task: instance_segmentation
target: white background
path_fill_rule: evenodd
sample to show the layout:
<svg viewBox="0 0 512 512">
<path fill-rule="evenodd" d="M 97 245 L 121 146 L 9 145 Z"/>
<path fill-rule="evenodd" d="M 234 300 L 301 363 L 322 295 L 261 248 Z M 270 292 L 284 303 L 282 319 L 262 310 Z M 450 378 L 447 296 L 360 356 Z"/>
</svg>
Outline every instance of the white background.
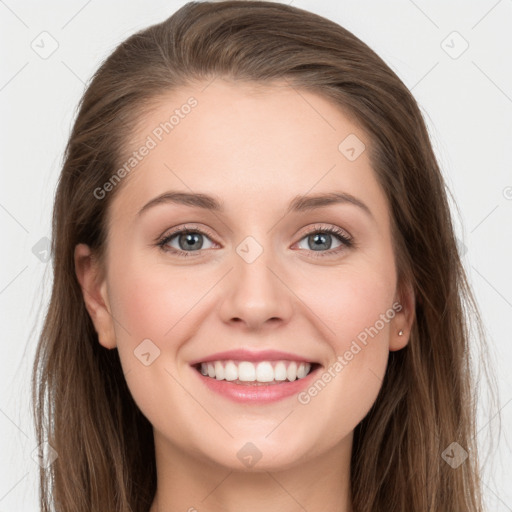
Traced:
<svg viewBox="0 0 512 512">
<path fill-rule="evenodd" d="M 437 156 L 458 209 L 452 207 L 458 237 L 464 245 L 464 263 L 484 317 L 492 351 L 491 359 L 499 386 L 498 407 L 483 401 L 479 440 L 483 444 L 491 426 L 497 432 L 501 415 L 502 432 L 499 448 L 489 461 L 483 482 L 489 511 L 512 511 L 512 454 L 510 444 L 512 436 L 512 336 L 512 68 L 512 0 L 483 0 L 478 2 L 402 0 L 383 2 L 375 0 L 318 1 L 293 0 L 292 5 L 310 10 L 338 22 L 372 47 L 395 71 L 414 94 L 426 118 Z M 30 456 L 36 447 L 30 411 L 30 373 L 35 348 L 49 294 L 50 266 L 34 254 L 32 248 L 45 237 L 51 238 L 50 222 L 53 197 L 65 146 L 79 100 L 90 77 L 102 60 L 123 40 L 139 29 L 164 20 L 186 2 L 180 1 L 112 1 L 84 0 L 39 2 L 0 0 L 1 67 L 0 76 L 1 147 L 0 152 L 0 225 L 2 232 L 0 276 L 1 346 L 0 371 L 2 385 L 0 389 L 0 511 L 37 511 L 38 466 Z M 32 48 L 47 31 L 58 44 L 57 50 L 44 60 Z M 454 58 L 464 47 L 464 39 L 469 46 L 461 55 Z"/>
</svg>

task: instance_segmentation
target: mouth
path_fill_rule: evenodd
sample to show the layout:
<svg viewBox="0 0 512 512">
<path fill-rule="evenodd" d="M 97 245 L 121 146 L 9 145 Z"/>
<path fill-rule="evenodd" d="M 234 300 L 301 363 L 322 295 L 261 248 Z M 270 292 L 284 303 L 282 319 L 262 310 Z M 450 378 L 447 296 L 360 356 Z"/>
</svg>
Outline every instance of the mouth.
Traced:
<svg viewBox="0 0 512 512">
<path fill-rule="evenodd" d="M 273 360 L 256 362 L 228 359 L 230 360 L 219 360 L 204 362 L 199 362 L 191 366 L 205 378 L 219 381 L 223 381 L 242 386 L 267 386 L 283 384 L 303 379 L 321 367 L 320 363 L 288 360 Z"/>
</svg>

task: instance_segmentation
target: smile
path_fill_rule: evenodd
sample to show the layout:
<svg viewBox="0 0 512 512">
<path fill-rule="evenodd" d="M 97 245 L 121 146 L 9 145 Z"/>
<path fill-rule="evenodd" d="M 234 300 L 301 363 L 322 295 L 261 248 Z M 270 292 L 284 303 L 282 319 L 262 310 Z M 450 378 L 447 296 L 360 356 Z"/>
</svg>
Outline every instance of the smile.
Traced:
<svg viewBox="0 0 512 512">
<path fill-rule="evenodd" d="M 195 364 L 191 367 L 209 393 L 226 398 L 233 402 L 255 406 L 273 403 L 288 398 L 293 398 L 310 385 L 318 375 L 322 366 L 317 363 L 302 362 L 286 360 L 264 361 L 254 362 L 238 360 L 217 360 Z"/>
<path fill-rule="evenodd" d="M 203 375 L 220 381 L 225 380 L 239 385 L 278 384 L 285 381 L 290 382 L 305 378 L 310 372 L 315 364 L 306 362 L 281 360 L 271 361 L 262 361 L 255 363 L 248 361 L 219 360 L 200 363 L 196 367 Z"/>
</svg>

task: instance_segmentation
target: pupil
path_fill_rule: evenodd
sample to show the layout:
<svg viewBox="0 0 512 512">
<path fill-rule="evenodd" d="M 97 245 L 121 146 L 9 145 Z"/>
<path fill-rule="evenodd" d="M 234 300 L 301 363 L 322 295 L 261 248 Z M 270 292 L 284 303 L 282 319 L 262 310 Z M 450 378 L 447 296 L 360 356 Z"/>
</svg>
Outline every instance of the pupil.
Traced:
<svg viewBox="0 0 512 512">
<path fill-rule="evenodd" d="M 195 234 L 189 233 L 181 236 L 185 237 L 186 243 L 186 248 L 193 248 L 194 243 L 198 243 L 197 242 L 199 235 L 200 234 Z M 203 244 L 199 244 L 199 250 Z"/>
<path fill-rule="evenodd" d="M 312 237 L 314 241 L 314 247 L 319 248 L 329 249 L 330 244 L 325 240 L 328 240 L 330 235 L 324 235 L 320 234 L 316 233 L 318 234 L 312 235 Z M 321 241 L 318 244 L 317 241 Z"/>
</svg>

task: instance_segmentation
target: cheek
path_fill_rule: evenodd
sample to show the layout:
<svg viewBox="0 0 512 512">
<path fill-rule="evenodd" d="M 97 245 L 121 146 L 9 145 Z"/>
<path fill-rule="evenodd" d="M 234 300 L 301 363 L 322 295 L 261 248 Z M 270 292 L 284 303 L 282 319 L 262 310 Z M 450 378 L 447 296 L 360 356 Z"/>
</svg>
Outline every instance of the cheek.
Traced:
<svg viewBox="0 0 512 512">
<path fill-rule="evenodd" d="M 373 403 L 381 386 L 388 360 L 390 323 L 397 312 L 393 309 L 394 285 L 394 276 L 385 265 L 348 269 L 330 275 L 328 279 L 318 275 L 304 286 L 301 296 L 309 297 L 307 304 L 328 328 L 323 330 L 332 350 L 331 356 L 326 368 L 309 397 L 305 397 L 305 402 L 310 398 L 316 402 L 320 409 L 330 410 L 331 417 L 340 419 L 348 414 L 355 424 L 362 419 Z M 340 427 L 347 424 L 340 421 Z M 312 288 L 312 281 L 317 285 Z M 325 394 L 322 389 L 329 389 Z"/>
<path fill-rule="evenodd" d="M 301 403 L 312 404 L 330 418 L 333 425 L 332 435 L 334 440 L 338 436 L 346 434 L 360 422 L 374 403 L 382 384 L 386 369 L 389 353 L 389 344 L 390 322 L 397 312 L 393 309 L 394 285 L 394 276 L 386 265 L 348 270 L 323 283 L 324 293 L 310 294 L 311 301 L 308 305 L 315 310 L 332 331 L 328 338 L 333 352 L 331 361 L 319 377 L 301 398 Z"/>
<path fill-rule="evenodd" d="M 307 304 L 327 326 L 332 347 L 336 349 L 336 353 L 342 353 L 350 347 L 351 341 L 359 338 L 363 342 L 366 335 L 370 329 L 374 337 L 386 338 L 389 328 L 389 317 L 394 315 L 392 308 L 395 289 L 394 276 L 385 265 L 381 267 L 373 265 L 366 267 L 341 268 L 337 271 L 326 273 L 317 273 L 302 284 L 301 297 L 307 297 Z M 374 327 L 380 332 L 375 334 Z"/>
<path fill-rule="evenodd" d="M 135 402 L 146 417 L 153 423 L 161 422 L 161 427 L 166 429 L 167 433 L 177 438 L 187 438 L 187 432 L 180 421 L 167 422 L 172 410 L 171 404 L 180 404 L 180 414 L 190 418 L 197 413 L 194 402 L 184 388 L 178 384 L 175 378 L 180 379 L 176 372 L 175 359 L 181 343 L 179 329 L 186 324 L 187 318 L 186 314 L 197 301 L 199 294 L 195 279 L 187 278 L 184 268 L 172 270 L 160 264 L 152 265 L 129 254 L 124 254 L 115 259 L 109 274 L 109 294 L 115 325 L 118 351 L 128 387 Z"/>
<path fill-rule="evenodd" d="M 115 265 L 110 274 L 109 290 L 111 290 L 111 303 L 113 315 L 126 327 L 126 331 L 115 328 L 122 342 L 128 330 L 134 343 L 145 338 L 162 340 L 173 326 L 182 318 L 198 299 L 197 280 L 188 278 L 184 267 L 173 269 L 161 264 L 150 263 L 139 258 L 126 255 Z"/>
</svg>

